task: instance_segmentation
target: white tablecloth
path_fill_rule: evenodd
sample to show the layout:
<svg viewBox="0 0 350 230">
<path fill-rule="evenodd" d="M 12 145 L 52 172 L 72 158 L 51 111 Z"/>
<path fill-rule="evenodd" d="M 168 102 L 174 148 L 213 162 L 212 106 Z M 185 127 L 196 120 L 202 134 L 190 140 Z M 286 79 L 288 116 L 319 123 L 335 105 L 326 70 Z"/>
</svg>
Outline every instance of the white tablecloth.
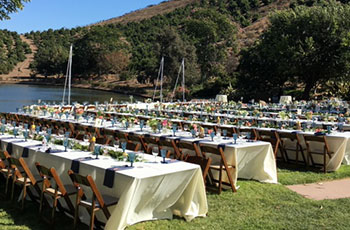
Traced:
<svg viewBox="0 0 350 230">
<path fill-rule="evenodd" d="M 325 136 L 326 140 L 329 146 L 331 152 L 333 152 L 332 158 L 329 160 L 327 156 L 327 164 L 326 168 L 329 172 L 338 170 L 342 163 L 350 166 L 350 133 L 348 132 L 340 133 L 336 132 Z M 305 148 L 304 154 L 307 155 L 306 146 L 302 135 L 314 135 L 314 132 L 299 132 L 298 134 L 302 143 L 303 148 Z M 319 152 L 323 152 L 323 144 L 317 143 L 313 143 L 309 146 L 312 150 L 316 150 Z M 323 163 L 323 156 L 319 155 L 313 155 L 314 161 L 317 163 Z M 295 153 L 291 152 L 288 152 L 288 156 L 295 160 Z M 282 132 L 294 132 L 296 131 L 290 130 L 282 130 Z"/>
<path fill-rule="evenodd" d="M 106 224 L 106 229 L 123 229 L 127 226 L 143 221 L 158 219 L 172 219 L 173 214 L 184 217 L 188 221 L 198 216 L 205 216 L 208 210 L 205 188 L 200 167 L 196 165 L 178 161 L 178 162 L 166 164 L 141 162 L 134 163 L 135 168 L 119 171 L 115 173 L 113 189 L 103 185 L 105 170 L 114 166 L 121 166 L 126 164 L 123 162 L 119 162 L 108 157 L 101 156 L 99 160 L 93 160 L 80 162 L 80 166 L 79 173 L 83 175 L 90 174 L 94 179 L 101 193 L 119 198 L 118 204 L 110 208 L 111 216 Z M 38 174 L 33 163 L 38 162 L 47 167 L 54 167 L 60 176 L 64 184 L 71 184 L 67 171 L 71 168 L 72 160 L 83 157 L 90 156 L 89 153 L 76 151 L 63 152 L 50 154 L 40 151 L 38 146 L 34 147 L 30 147 L 40 143 L 36 141 L 20 142 L 14 139 L 3 139 L 4 135 L 1 139 L 1 148 L 6 149 L 8 142 L 13 142 L 12 152 L 12 156 L 21 158 L 24 147 L 29 147 L 29 154 L 28 158 L 24 158 L 33 173 Z M 85 209 L 80 209 L 80 215 L 84 222 L 88 222 L 89 216 Z M 104 216 L 99 211 L 97 217 L 103 220 Z M 145 155 L 146 160 L 148 156 L 153 161 L 153 156 Z M 72 197 L 73 202 L 76 197 Z"/>
</svg>

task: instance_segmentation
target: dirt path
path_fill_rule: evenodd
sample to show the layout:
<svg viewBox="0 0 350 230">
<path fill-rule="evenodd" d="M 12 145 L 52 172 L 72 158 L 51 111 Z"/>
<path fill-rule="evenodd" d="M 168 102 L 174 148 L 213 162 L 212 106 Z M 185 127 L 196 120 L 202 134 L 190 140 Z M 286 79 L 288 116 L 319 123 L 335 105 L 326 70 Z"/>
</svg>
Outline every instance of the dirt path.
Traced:
<svg viewBox="0 0 350 230">
<path fill-rule="evenodd" d="M 317 200 L 332 199 L 349 198 L 350 196 L 350 179 L 348 178 L 348 179 L 334 180 L 332 181 L 322 182 L 311 184 L 307 184 L 297 185 L 285 186 L 288 188 L 307 198 Z"/>
<path fill-rule="evenodd" d="M 37 48 L 32 40 L 28 39 L 23 35 L 20 35 L 21 38 L 23 42 L 27 43 L 32 51 L 32 53 L 30 54 L 26 54 L 26 59 L 22 62 L 18 63 L 14 68 L 9 74 L 4 74 L 0 75 L 1 82 L 4 83 L 8 83 L 10 82 L 15 83 L 21 81 L 29 81 L 30 77 L 31 71 L 29 67 L 34 58 L 34 54 L 36 53 L 37 49 Z"/>
</svg>

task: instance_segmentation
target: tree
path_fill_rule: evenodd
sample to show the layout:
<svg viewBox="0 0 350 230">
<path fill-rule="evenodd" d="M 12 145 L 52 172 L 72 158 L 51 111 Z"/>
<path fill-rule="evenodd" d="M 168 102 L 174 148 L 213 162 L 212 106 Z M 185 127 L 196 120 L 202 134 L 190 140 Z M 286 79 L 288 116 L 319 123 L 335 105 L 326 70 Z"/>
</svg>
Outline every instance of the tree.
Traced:
<svg viewBox="0 0 350 230">
<path fill-rule="evenodd" d="M 39 49 L 37 53 L 35 55 L 35 60 L 31 67 L 37 73 L 43 74 L 45 76 L 53 75 L 57 74 L 61 74 L 61 75 L 65 74 L 69 53 L 69 49 L 59 44 L 51 43 L 50 44 L 46 44 L 46 49 Z"/>
<path fill-rule="evenodd" d="M 101 68 L 105 70 L 107 72 L 115 74 L 119 74 L 129 65 L 130 59 L 130 55 L 126 53 L 126 52 L 122 50 L 117 50 L 119 51 L 115 51 L 101 55 L 100 58 L 99 64 Z"/>
<path fill-rule="evenodd" d="M 279 12 L 270 17 L 271 26 L 262 36 L 260 41 L 253 47 L 246 52 L 243 52 L 242 59 L 239 69 L 241 74 L 239 84 L 246 85 L 248 78 L 257 94 L 263 94 L 276 87 L 282 88 L 285 82 L 297 82 L 304 86 L 303 99 L 309 99 L 311 90 L 319 85 L 331 80 L 343 79 L 349 77 L 350 65 L 350 6 L 332 2 L 324 6 L 315 6 L 310 8 L 303 6 L 290 10 Z"/>
<path fill-rule="evenodd" d="M 112 28 L 106 27 L 97 26 L 91 28 L 91 30 L 82 37 L 76 41 L 74 48 L 74 56 L 76 71 L 77 74 L 82 75 L 86 74 L 89 75 L 99 75 L 106 74 L 110 73 L 111 69 L 109 65 L 105 65 L 104 60 L 105 62 L 107 56 L 114 52 L 119 51 L 123 52 L 124 54 L 128 56 L 128 43 L 122 39 L 119 31 Z"/>
<path fill-rule="evenodd" d="M 164 75 L 167 76 L 167 82 L 172 89 L 178 75 L 179 68 L 184 57 L 185 61 L 185 68 L 187 79 L 187 83 L 191 85 L 193 84 L 197 84 L 200 77 L 199 66 L 198 68 L 197 61 L 196 50 L 194 46 L 188 42 L 183 40 L 174 28 L 165 28 L 163 33 L 159 35 L 158 40 L 159 41 L 156 45 L 157 54 L 159 58 L 164 57 L 164 63 L 165 61 L 164 70 Z"/>
<path fill-rule="evenodd" d="M 28 2 L 30 2 L 30 0 L 0 0 L 0 20 L 3 20 L 10 19 L 9 14 L 13 13 L 18 11 L 18 9 L 23 9 L 23 3 Z"/>
</svg>

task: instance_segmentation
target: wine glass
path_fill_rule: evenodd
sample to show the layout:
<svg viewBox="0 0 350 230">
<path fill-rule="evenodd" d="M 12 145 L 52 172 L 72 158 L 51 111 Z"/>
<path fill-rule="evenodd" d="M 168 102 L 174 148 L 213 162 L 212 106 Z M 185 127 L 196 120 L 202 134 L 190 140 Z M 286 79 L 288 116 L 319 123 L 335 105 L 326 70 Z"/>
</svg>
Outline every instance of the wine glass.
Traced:
<svg viewBox="0 0 350 230">
<path fill-rule="evenodd" d="M 58 130 L 57 134 L 59 138 L 63 138 L 65 133 L 63 129 L 58 129 Z"/>
<path fill-rule="evenodd" d="M 114 148 L 117 149 L 119 148 L 119 140 L 114 140 L 113 143 Z"/>
<path fill-rule="evenodd" d="M 88 144 L 90 139 L 89 137 L 90 136 L 86 134 L 83 136 L 83 140 L 84 144 Z"/>
<path fill-rule="evenodd" d="M 158 147 L 153 147 L 152 150 L 152 154 L 155 158 L 155 163 L 157 163 L 157 160 L 156 160 L 159 153 L 159 151 Z"/>
</svg>

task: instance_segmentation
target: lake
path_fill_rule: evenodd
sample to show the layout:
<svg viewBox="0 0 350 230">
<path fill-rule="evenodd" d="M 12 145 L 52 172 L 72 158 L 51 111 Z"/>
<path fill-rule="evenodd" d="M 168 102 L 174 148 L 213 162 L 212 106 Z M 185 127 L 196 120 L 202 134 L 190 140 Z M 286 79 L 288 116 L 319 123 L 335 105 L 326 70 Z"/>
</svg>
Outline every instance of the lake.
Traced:
<svg viewBox="0 0 350 230">
<path fill-rule="evenodd" d="M 28 105 L 37 103 L 39 99 L 43 101 L 52 103 L 54 102 L 59 103 L 62 101 L 63 91 L 63 87 L 50 86 L 34 85 L 10 84 L 4 84 L 0 86 L 0 112 L 15 112 L 16 108 L 20 108 L 25 105 Z M 129 96 L 127 95 L 113 93 L 111 92 L 94 90 L 73 88 L 71 90 L 71 103 L 76 101 L 81 103 L 87 101 L 93 103 L 96 101 L 102 102 L 106 101 L 110 101 L 111 97 L 115 101 L 129 101 Z M 135 97 L 136 100 L 141 98 Z"/>
</svg>

